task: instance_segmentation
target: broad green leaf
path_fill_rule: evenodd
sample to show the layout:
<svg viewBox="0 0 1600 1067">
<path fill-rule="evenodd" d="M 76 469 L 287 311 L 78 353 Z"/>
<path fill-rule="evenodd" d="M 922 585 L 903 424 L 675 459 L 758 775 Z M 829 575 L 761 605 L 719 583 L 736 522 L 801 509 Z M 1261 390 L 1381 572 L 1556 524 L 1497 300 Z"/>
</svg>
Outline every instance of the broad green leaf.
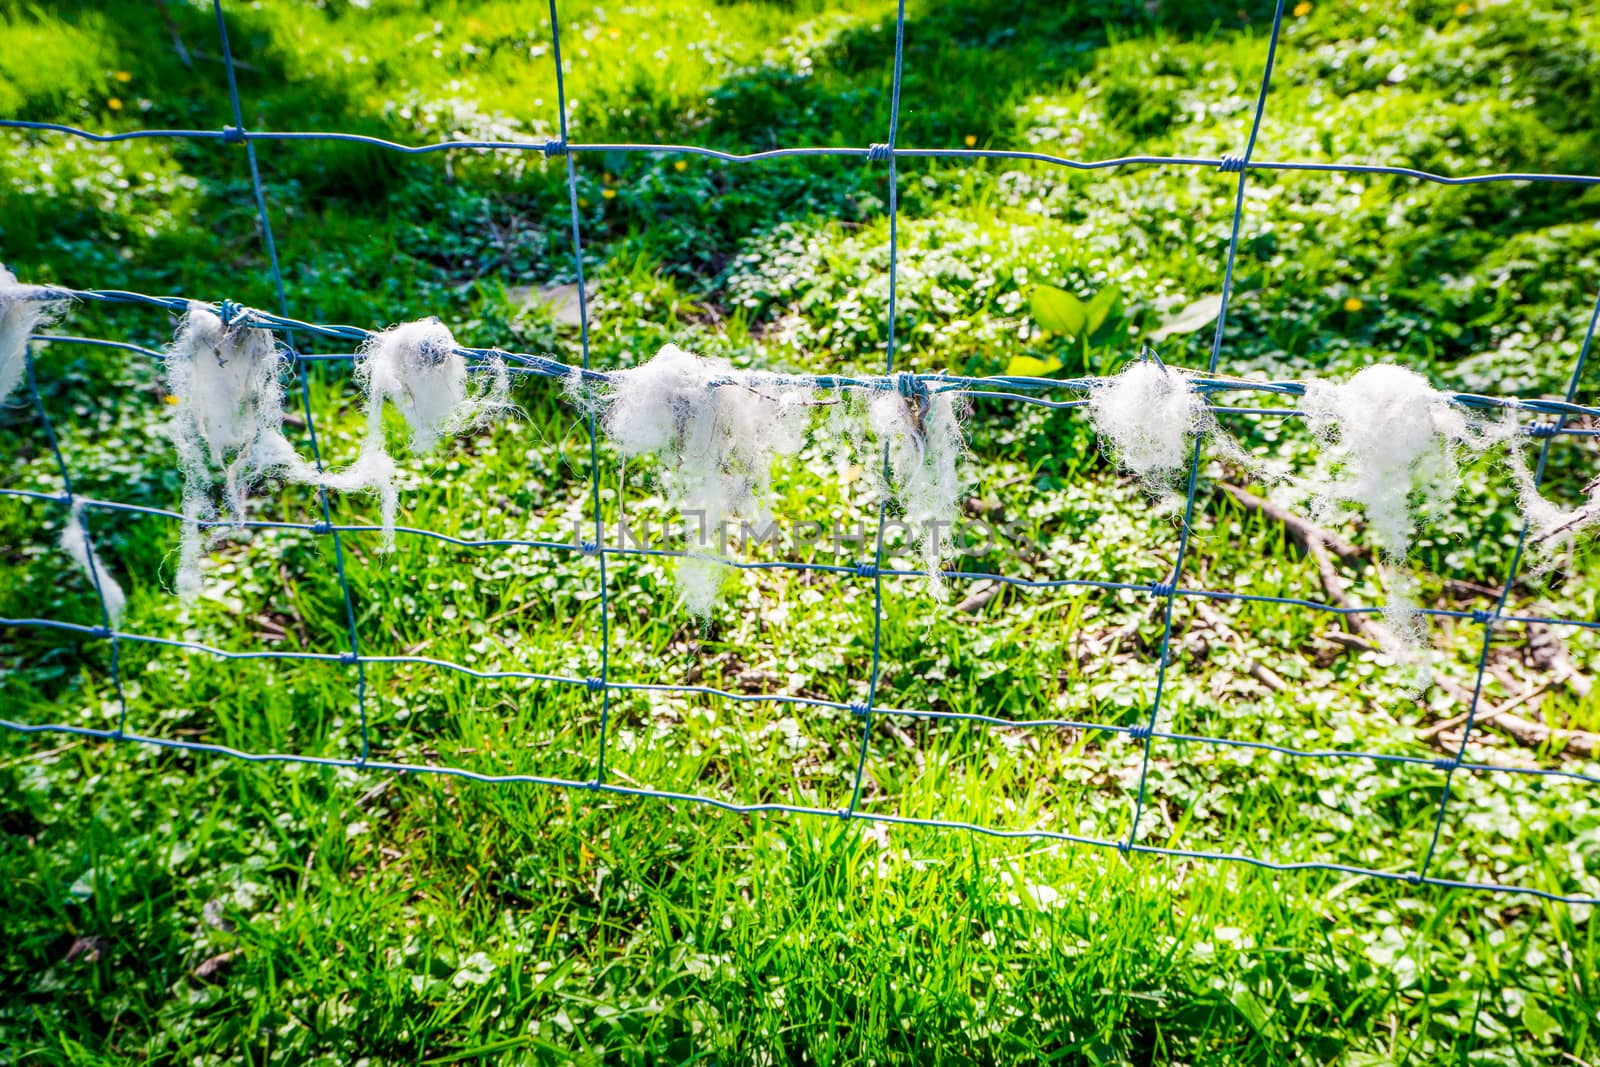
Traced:
<svg viewBox="0 0 1600 1067">
<path fill-rule="evenodd" d="M 1122 292 L 1119 286 L 1112 284 L 1098 291 L 1089 301 L 1086 308 L 1086 321 L 1085 332 L 1093 336 L 1107 322 L 1118 317 L 1122 308 Z"/>
<path fill-rule="evenodd" d="M 1047 375 L 1061 368 L 1061 361 L 1052 359 L 1048 361 L 1025 355 L 1018 355 L 1011 358 L 1007 365 L 1005 375 L 1013 377 L 1038 377 Z"/>
<path fill-rule="evenodd" d="M 1535 1039 L 1542 1043 L 1547 1042 L 1555 1034 L 1560 1033 L 1561 1024 L 1533 999 L 1529 998 L 1524 1003 L 1520 1019 Z"/>
<path fill-rule="evenodd" d="M 1087 310 L 1083 302 L 1071 293 L 1057 287 L 1046 285 L 1037 285 L 1031 295 L 1031 310 L 1036 321 L 1047 330 L 1072 336 L 1079 336 L 1084 330 L 1088 320 Z"/>
<path fill-rule="evenodd" d="M 1169 336 L 1190 334 L 1215 321 L 1222 309 L 1222 298 L 1219 293 L 1199 299 L 1188 305 L 1149 334 L 1148 340 L 1157 341 Z"/>
</svg>

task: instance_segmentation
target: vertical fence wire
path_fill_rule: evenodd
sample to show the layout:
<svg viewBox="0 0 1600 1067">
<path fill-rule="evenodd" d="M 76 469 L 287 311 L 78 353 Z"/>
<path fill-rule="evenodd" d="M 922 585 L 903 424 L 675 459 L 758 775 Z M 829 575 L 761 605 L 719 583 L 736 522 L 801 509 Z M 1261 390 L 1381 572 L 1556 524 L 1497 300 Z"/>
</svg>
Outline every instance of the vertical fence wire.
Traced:
<svg viewBox="0 0 1600 1067">
<path fill-rule="evenodd" d="M 1522 523 L 1505 581 L 1490 613 L 1483 620 L 1483 639 L 1477 662 L 1475 679 L 1461 739 L 1454 756 L 1444 768 L 1445 776 L 1434 824 L 1427 849 L 1415 878 L 1419 881 L 1428 876 L 1438 847 L 1450 800 L 1455 773 L 1463 764 L 1481 700 L 1495 631 L 1501 621 L 1505 607 L 1516 581 L 1532 523 L 1526 519 Z M 1600 296 L 1597 296 L 1565 393 L 1568 403 L 1576 398 L 1600 319 Z M 1551 450 L 1567 417 L 1561 414 L 1555 424 L 1556 433 L 1543 436 L 1533 477 L 1535 489 L 1542 483 Z M 1514 439 L 1506 447 L 1522 447 Z"/>
<path fill-rule="evenodd" d="M 235 136 L 241 141 L 245 150 L 264 248 L 268 254 L 271 278 L 281 316 L 289 317 L 289 305 L 255 150 L 244 123 L 235 65 L 225 19 L 222 0 L 212 1 L 234 123 Z M 331 505 L 326 485 L 318 485 L 318 498 L 324 524 L 330 533 L 338 582 L 345 612 L 349 653 L 342 660 L 356 669 L 356 698 L 360 729 L 360 760 L 364 764 L 371 753 L 367 705 L 366 663 L 361 656 L 356 612 L 345 566 L 343 546 L 339 532 L 333 522 Z M 321 477 L 324 466 L 316 431 L 309 386 L 309 368 L 298 358 L 293 361 L 299 373 L 301 397 L 315 469 Z"/>
<path fill-rule="evenodd" d="M 602 707 L 594 786 L 604 785 L 606 780 L 606 761 L 610 706 L 609 663 L 610 650 L 609 597 L 601 491 L 596 414 L 593 405 L 587 405 L 586 424 L 589 445 L 591 506 L 594 512 L 593 540 L 586 548 L 597 560 L 601 625 L 600 672 L 598 678 L 589 680 L 589 688 L 599 692 Z M 569 139 L 569 122 L 556 0 L 548 0 L 558 101 L 560 139 L 557 146 L 547 146 L 546 151 L 558 150 L 565 160 L 580 325 L 581 365 L 584 371 L 591 369 L 591 348 L 576 164 L 574 156 L 567 148 Z"/>
<path fill-rule="evenodd" d="M 118 723 L 114 736 L 119 739 L 125 734 L 128 712 L 127 701 L 120 670 L 120 637 L 115 630 L 103 584 L 98 555 L 86 508 L 79 510 L 70 471 L 38 386 L 31 344 L 25 344 L 23 354 L 25 373 L 31 399 L 63 485 L 63 503 L 68 508 L 67 522 L 79 522 L 85 549 L 85 565 L 98 602 L 101 620 L 100 631 L 110 640 L 109 673 L 118 706 Z"/>
<path fill-rule="evenodd" d="M 1124 853 L 1138 843 L 1138 829 L 1146 794 L 1152 750 L 1171 658 L 1174 607 L 1191 534 L 1204 434 L 1196 434 L 1187 476 L 1187 489 L 1177 552 L 1170 579 L 1159 585 L 1159 593 L 1165 601 L 1163 627 L 1159 648 L 1156 687 L 1147 722 L 1142 730 L 1142 749 L 1139 778 L 1127 837 L 1122 845 Z M 1285 0 L 1277 0 L 1272 23 L 1265 64 L 1245 151 L 1241 157 L 1225 157 L 1224 170 L 1236 170 L 1238 175 L 1219 311 L 1208 362 L 1208 373 L 1215 374 L 1220 360 L 1243 214 L 1249 162 L 1254 152 L 1265 110 L 1281 30 Z"/>
<path fill-rule="evenodd" d="M 881 154 L 887 162 L 889 207 L 888 284 L 885 368 L 885 376 L 894 374 L 895 362 L 898 271 L 898 188 L 895 152 L 902 84 L 905 26 L 905 0 L 897 0 L 890 117 L 887 143 Z M 860 800 L 873 727 L 873 710 L 881 675 L 883 606 L 883 567 L 887 498 L 879 501 L 874 560 L 871 569 L 873 593 L 872 650 L 866 701 L 860 710 L 863 721 L 862 736 L 847 815 L 856 812 Z M 883 448 L 883 485 L 891 485 L 889 445 Z M 869 152 L 869 162 L 879 153 Z"/>
</svg>

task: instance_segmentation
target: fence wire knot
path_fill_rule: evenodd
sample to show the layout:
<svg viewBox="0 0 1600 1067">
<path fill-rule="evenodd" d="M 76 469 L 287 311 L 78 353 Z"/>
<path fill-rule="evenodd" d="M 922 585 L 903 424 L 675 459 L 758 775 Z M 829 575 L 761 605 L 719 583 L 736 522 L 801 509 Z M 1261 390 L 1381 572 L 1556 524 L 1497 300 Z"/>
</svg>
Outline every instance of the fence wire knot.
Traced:
<svg viewBox="0 0 1600 1067">
<path fill-rule="evenodd" d="M 548 157 L 566 156 L 570 150 L 566 141 L 558 138 L 553 138 L 546 141 L 542 147 L 543 154 Z"/>
<path fill-rule="evenodd" d="M 598 692 L 606 688 L 606 682 L 602 678 L 592 676 L 584 678 L 583 683 L 588 691 L 593 692 Z"/>
<path fill-rule="evenodd" d="M 1222 156 L 1217 168 L 1220 172 L 1231 173 L 1239 173 L 1246 170 L 1247 162 L 1244 156 L 1227 153 Z"/>
<path fill-rule="evenodd" d="M 247 141 L 246 132 L 242 127 L 233 125 L 225 125 L 222 130 L 222 139 L 225 144 L 243 144 Z"/>
<path fill-rule="evenodd" d="M 868 162 L 886 162 L 891 159 L 893 150 L 888 144 L 874 143 L 868 146 L 867 153 Z"/>
<path fill-rule="evenodd" d="M 1156 597 L 1164 599 L 1172 597 L 1175 593 L 1176 589 L 1175 583 L 1170 581 L 1164 582 L 1157 581 L 1150 584 L 1149 589 L 1150 593 Z"/>
<path fill-rule="evenodd" d="M 873 563 L 861 563 L 856 566 L 854 572 L 857 577 L 864 578 L 873 578 L 879 576 L 880 572 L 879 568 Z"/>
<path fill-rule="evenodd" d="M 927 382 L 919 375 L 912 372 L 899 372 L 895 377 L 895 386 L 900 395 L 909 401 L 914 401 L 924 406 L 928 403 L 929 390 Z"/>
</svg>

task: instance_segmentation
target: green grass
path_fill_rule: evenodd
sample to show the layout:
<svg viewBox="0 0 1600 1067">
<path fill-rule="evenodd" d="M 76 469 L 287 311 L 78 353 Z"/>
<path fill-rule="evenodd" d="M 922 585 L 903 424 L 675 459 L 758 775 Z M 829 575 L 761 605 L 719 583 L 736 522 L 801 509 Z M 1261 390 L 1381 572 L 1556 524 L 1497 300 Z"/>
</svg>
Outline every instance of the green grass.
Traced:
<svg viewBox="0 0 1600 1067">
<path fill-rule="evenodd" d="M 1280 872 L 906 826 L 721 811 L 662 800 L 236 760 L 48 735 L 0 734 L 0 1063 L 1570 1063 L 1600 1060 L 1600 950 L 1590 908 L 1311 872 Z M 1450 388 L 1531 396 L 1564 391 L 1600 281 L 1600 192 L 1568 184 L 1441 187 L 1399 178 L 1253 171 L 1221 367 L 1235 373 L 1339 375 L 1376 360 L 1405 362 Z M 876 371 L 887 335 L 885 170 L 858 160 L 802 159 L 743 165 L 632 153 L 577 159 L 596 365 L 631 364 L 669 340 L 746 366 Z M 1219 288 L 1235 178 L 1181 167 L 1075 173 L 1033 164 L 900 161 L 899 367 L 993 374 L 1021 356 L 1112 368 L 1170 313 Z M 1600 15 L 1592 4 L 1319 4 L 1286 20 L 1257 158 L 1389 162 L 1444 171 L 1594 171 Z M 1030 149 L 1086 159 L 1136 152 L 1211 156 L 1242 150 L 1266 52 L 1267 4 L 910 3 L 900 144 Z M 565 163 L 535 152 L 404 157 L 348 144 L 260 144 L 261 168 L 294 315 L 371 327 L 438 313 L 464 342 L 578 359 L 578 334 L 528 291 L 573 280 Z M 574 140 L 758 148 L 879 142 L 888 130 L 893 4 L 644 1 L 561 11 Z M 557 129 L 547 6 L 538 2 L 229 4 L 247 127 L 350 130 L 412 143 L 457 136 L 544 139 Z M 216 143 L 139 140 L 101 147 L 55 134 L 0 137 L 0 259 L 25 279 L 275 305 L 242 152 Z M 886 580 L 880 706 L 1139 725 L 1149 713 L 1162 616 L 1148 596 L 1075 590 L 1010 592 L 971 616 Z M 1287 606 L 1179 599 L 1163 710 L 1173 732 L 1435 758 L 1421 731 L 1464 710 L 1444 687 L 1410 699 L 1393 663 L 1331 642 L 1332 618 Z M 1153 749 L 1140 839 L 1154 845 L 1411 872 L 1432 835 L 1441 771 L 1164 741 Z M 705 626 L 673 605 L 672 570 L 656 558 L 608 560 L 611 678 L 863 701 L 871 662 L 872 584 L 832 574 L 742 570 Z M 599 672 L 599 577 L 594 560 L 543 550 L 478 551 L 402 536 L 393 555 L 358 534 L 342 541 L 364 651 L 584 677 Z M 867 739 L 864 812 L 1112 838 L 1127 835 L 1142 750 L 1121 735 L 889 717 Z M 207 4 L 48 6 L 0 0 L 0 115 L 103 129 L 220 127 L 232 119 Z M 1177 520 L 1108 467 L 1081 415 L 985 402 L 969 419 L 973 510 L 1019 524 L 1022 545 L 976 551 L 965 565 L 1038 579 L 1164 580 L 1177 548 Z M 612 694 L 607 731 L 612 780 L 743 803 L 847 804 L 862 728 L 847 712 L 635 691 Z M 96 513 L 102 555 L 131 591 L 124 629 L 236 648 L 344 650 L 344 605 L 327 539 L 271 529 L 225 538 L 207 558 L 207 594 L 187 608 L 172 595 L 178 530 L 165 518 Z M 374 758 L 584 780 L 599 759 L 601 700 L 583 689 L 387 663 L 367 670 Z M 351 757 L 361 744 L 352 670 L 335 662 L 252 661 L 124 643 L 130 729 L 256 751 Z M 568 539 L 590 516 L 588 437 L 549 381 L 517 388 L 522 416 L 404 465 L 403 523 L 463 536 Z M 180 492 L 157 367 L 126 352 L 53 344 L 38 350 L 39 387 L 82 494 L 172 508 Z M 1459 773 L 1432 873 L 1592 896 L 1600 891 L 1600 818 L 1592 788 L 1556 778 Z M 1502 583 L 1517 534 L 1506 472 L 1479 461 L 1413 550 L 1427 602 L 1470 612 L 1493 604 L 1459 583 Z M 1207 458 L 1184 577 L 1214 590 L 1324 599 L 1315 569 L 1274 525 L 1214 488 L 1227 467 Z M 114 726 L 106 646 L 52 630 L 0 630 L 0 706 L 11 720 Z M 1492 648 L 1489 704 L 1549 681 L 1517 714 L 1600 731 L 1600 691 L 1560 678 L 1553 647 L 1589 680 L 1600 670 L 1596 632 L 1505 625 Z M 55 506 L 0 497 L 0 615 L 98 621 L 93 591 L 56 548 Z M 1036 283 L 1125 293 L 1127 330 L 1084 352 L 1032 325 L 1027 298 Z M 841 525 L 873 521 L 873 502 L 815 447 L 776 471 L 783 515 Z M 1596 618 L 1600 571 L 1593 548 L 1512 593 L 1516 613 Z M 0 487 L 61 488 L 34 412 L 18 398 L 0 410 Z M 359 398 L 345 368 L 316 365 L 309 389 L 323 455 L 347 463 L 360 449 Z M 159 347 L 173 323 L 151 310 L 80 305 L 61 329 Z M 648 468 L 601 455 L 607 521 L 665 513 Z M 1315 448 L 1295 421 L 1230 420 L 1248 448 L 1306 465 Z M 1442 676 L 1472 686 L 1482 628 L 1443 620 L 1432 632 Z M 1563 438 L 1551 450 L 1550 493 L 1571 501 L 1600 459 L 1596 438 Z M 1487 730 L 1471 755 L 1555 769 L 1586 765 Z M 316 497 L 292 486 L 259 501 L 262 517 L 317 522 Z M 1204 364 L 1209 331 L 1163 343 L 1168 362 Z M 1384 583 L 1372 567 L 1345 570 L 1353 597 L 1377 602 Z M 793 555 L 852 565 L 866 550 L 820 544 Z M 373 521 L 373 502 L 335 497 L 341 522 Z M 1593 363 L 1578 400 L 1600 403 Z"/>
</svg>

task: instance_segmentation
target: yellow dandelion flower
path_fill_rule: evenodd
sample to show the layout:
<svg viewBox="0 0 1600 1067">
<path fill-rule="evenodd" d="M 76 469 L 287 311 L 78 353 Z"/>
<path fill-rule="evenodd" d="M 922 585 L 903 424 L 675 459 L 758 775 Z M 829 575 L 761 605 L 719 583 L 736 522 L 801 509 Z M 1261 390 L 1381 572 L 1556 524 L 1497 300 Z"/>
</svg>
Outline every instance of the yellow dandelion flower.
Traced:
<svg viewBox="0 0 1600 1067">
<path fill-rule="evenodd" d="M 679 172 L 685 171 L 687 167 L 686 161 L 680 160 L 674 162 L 674 169 Z"/>
<path fill-rule="evenodd" d="M 609 189 L 603 189 L 601 194 L 604 199 L 611 200 L 615 198 L 617 194 L 615 190 L 607 188 Z"/>
<path fill-rule="evenodd" d="M 131 82 L 133 75 L 128 70 L 119 70 L 114 73 L 113 77 L 117 82 L 125 84 Z"/>
<path fill-rule="evenodd" d="M 1363 307 L 1363 303 L 1361 299 L 1354 296 L 1350 296 L 1345 299 L 1342 305 L 1344 310 L 1351 313 L 1360 311 Z"/>
<path fill-rule="evenodd" d="M 967 147 L 974 147 L 977 142 L 977 136 L 969 134 L 964 137 L 964 142 Z"/>
<path fill-rule="evenodd" d="M 620 36 L 620 31 L 615 28 L 608 29 L 608 36 L 612 39 L 618 39 Z"/>
<path fill-rule="evenodd" d="M 1313 4 L 1307 0 L 1302 0 L 1293 8 L 1293 14 L 1295 17 L 1302 18 L 1310 14 L 1313 8 Z"/>
<path fill-rule="evenodd" d="M 1456 5 L 1454 11 L 1458 17 L 1467 15 L 1471 12 L 1472 8 L 1469 3 L 1463 2 Z"/>
<path fill-rule="evenodd" d="M 170 406 L 175 406 L 181 403 L 179 396 L 168 394 L 163 397 L 164 403 Z"/>
<path fill-rule="evenodd" d="M 120 98 L 112 97 L 107 100 L 107 106 L 110 110 L 117 111 L 121 111 L 123 104 Z"/>
</svg>

